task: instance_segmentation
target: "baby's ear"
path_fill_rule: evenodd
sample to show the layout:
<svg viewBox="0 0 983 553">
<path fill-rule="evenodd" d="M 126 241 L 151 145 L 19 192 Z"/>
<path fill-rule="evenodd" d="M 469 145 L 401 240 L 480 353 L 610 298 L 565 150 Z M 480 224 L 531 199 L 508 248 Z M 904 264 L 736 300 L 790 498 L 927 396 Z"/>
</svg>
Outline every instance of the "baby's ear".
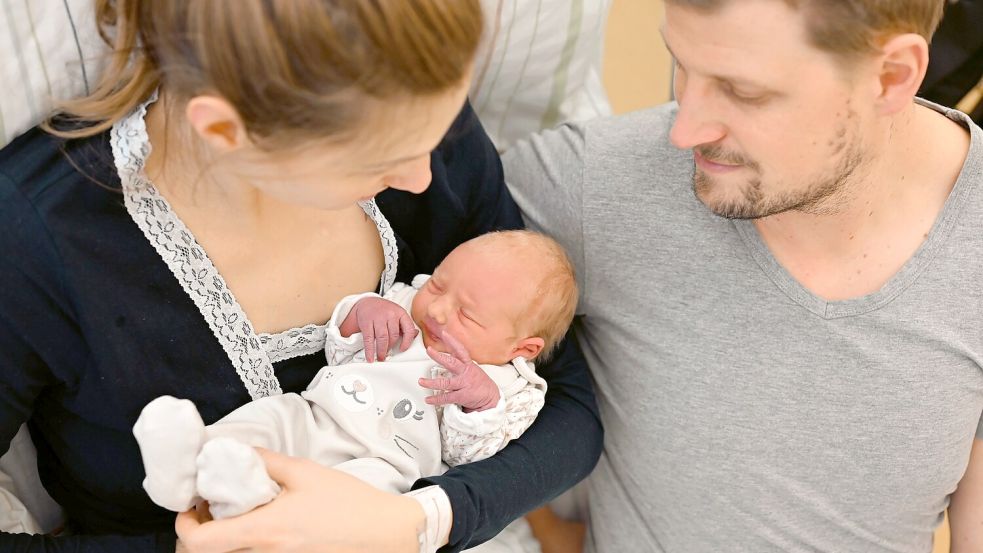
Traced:
<svg viewBox="0 0 983 553">
<path fill-rule="evenodd" d="M 528 337 L 517 342 L 511 356 L 513 359 L 520 356 L 528 360 L 534 359 L 544 348 L 545 342 L 542 338 L 536 337 Z"/>
</svg>

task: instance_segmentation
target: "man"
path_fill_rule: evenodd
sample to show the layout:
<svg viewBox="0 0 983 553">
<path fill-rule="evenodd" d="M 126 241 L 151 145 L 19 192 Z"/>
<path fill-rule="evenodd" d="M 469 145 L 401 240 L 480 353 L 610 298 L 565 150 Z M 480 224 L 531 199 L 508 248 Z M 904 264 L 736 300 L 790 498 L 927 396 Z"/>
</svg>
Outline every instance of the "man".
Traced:
<svg viewBox="0 0 983 553">
<path fill-rule="evenodd" d="M 579 328 L 582 347 L 593 370 L 606 433 L 604 454 L 590 481 L 591 525 L 585 549 L 595 552 L 825 551 L 926 552 L 948 506 L 955 552 L 983 551 L 983 130 L 958 113 L 913 99 L 927 67 L 928 42 L 941 14 L 943 0 L 787 0 L 668 0 L 663 35 L 677 61 L 674 104 L 617 118 L 561 127 L 514 147 L 504 158 L 508 181 L 531 226 L 564 242 L 577 265 L 582 288 Z"/>
</svg>

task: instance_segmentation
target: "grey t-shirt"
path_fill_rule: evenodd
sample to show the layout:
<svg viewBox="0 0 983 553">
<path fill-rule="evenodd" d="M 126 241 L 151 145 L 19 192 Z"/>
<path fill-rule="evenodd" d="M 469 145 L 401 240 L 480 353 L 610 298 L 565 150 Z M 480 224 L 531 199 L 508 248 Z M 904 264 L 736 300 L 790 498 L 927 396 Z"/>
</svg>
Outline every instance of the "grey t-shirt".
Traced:
<svg viewBox="0 0 983 553">
<path fill-rule="evenodd" d="M 974 437 L 983 438 L 983 133 L 955 111 L 948 116 L 971 127 L 972 145 L 962 173 L 926 241 L 902 269 L 878 292 L 858 299 L 829 302 L 815 296 L 793 279 L 772 256 L 751 223 L 713 216 L 693 195 L 693 153 L 672 148 L 667 138 L 677 107 L 669 106 L 549 131 L 511 149 L 504 158 L 507 181 L 530 226 L 555 236 L 573 255 L 582 289 L 578 326 L 581 344 L 593 372 L 606 435 L 604 452 L 590 482 L 590 552 L 825 551 L 928 552 L 944 508 L 966 468 Z"/>
</svg>

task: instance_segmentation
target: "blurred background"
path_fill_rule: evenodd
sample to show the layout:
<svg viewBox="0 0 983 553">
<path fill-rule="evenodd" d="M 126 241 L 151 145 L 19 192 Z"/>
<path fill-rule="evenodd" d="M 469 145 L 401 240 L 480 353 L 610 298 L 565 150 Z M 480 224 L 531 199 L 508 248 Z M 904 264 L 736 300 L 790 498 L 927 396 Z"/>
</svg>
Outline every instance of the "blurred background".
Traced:
<svg viewBox="0 0 983 553">
<path fill-rule="evenodd" d="M 662 42 L 657 30 L 661 23 L 663 6 L 661 0 L 614 0 L 610 9 L 604 48 L 603 79 L 614 113 L 622 113 L 662 103 L 670 98 L 671 59 Z M 983 122 L 983 0 L 959 0 L 948 2 L 944 19 L 932 42 L 931 64 L 920 95 L 941 104 L 959 109 L 970 114 L 979 124 Z"/>
</svg>

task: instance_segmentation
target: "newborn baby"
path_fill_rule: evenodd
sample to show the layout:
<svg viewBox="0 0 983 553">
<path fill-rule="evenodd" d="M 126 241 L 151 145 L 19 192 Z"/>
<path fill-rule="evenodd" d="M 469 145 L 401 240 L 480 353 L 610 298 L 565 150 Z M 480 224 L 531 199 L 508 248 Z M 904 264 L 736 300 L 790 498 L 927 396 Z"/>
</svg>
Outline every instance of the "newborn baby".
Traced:
<svg viewBox="0 0 983 553">
<path fill-rule="evenodd" d="M 449 466 L 488 458 L 527 429 L 543 405 L 546 386 L 529 361 L 546 356 L 563 337 L 574 315 L 577 291 L 571 263 L 559 245 L 547 237 L 524 230 L 489 233 L 460 245 L 428 276 L 417 276 L 411 285 L 397 284 L 384 295 L 366 294 L 346 297 L 338 304 L 328 324 L 325 348 L 327 363 L 303 393 L 263 398 L 244 405 L 206 428 L 192 402 L 165 396 L 148 403 L 134 427 L 147 475 L 143 485 L 154 502 L 173 511 L 185 511 L 201 499 L 207 500 L 216 519 L 243 513 L 273 499 L 279 491 L 252 445 L 307 458 L 352 474 L 386 491 L 405 493 L 417 478 L 440 473 Z"/>
</svg>

